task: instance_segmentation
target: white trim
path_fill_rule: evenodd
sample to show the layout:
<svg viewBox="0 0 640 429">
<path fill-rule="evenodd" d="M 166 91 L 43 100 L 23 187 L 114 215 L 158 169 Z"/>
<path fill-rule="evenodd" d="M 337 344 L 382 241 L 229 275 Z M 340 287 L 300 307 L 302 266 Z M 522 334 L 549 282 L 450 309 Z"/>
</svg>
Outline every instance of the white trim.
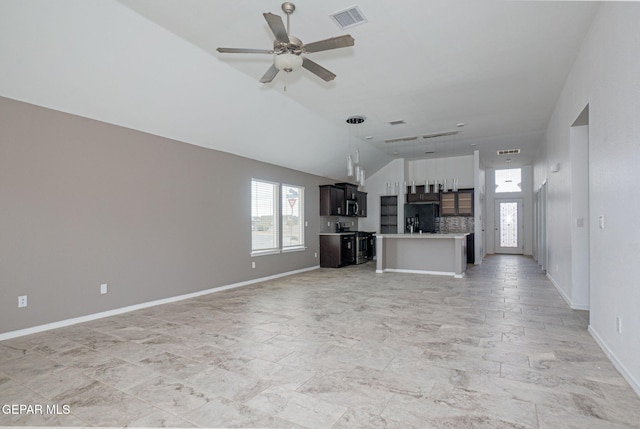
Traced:
<svg viewBox="0 0 640 429">
<path fill-rule="evenodd" d="M 464 273 L 462 274 L 457 274 L 453 272 L 432 271 L 422 270 L 397 269 L 391 268 L 386 268 L 381 271 L 377 270 L 376 273 L 383 273 L 390 272 L 399 273 L 422 274 L 431 275 L 452 276 L 458 278 L 464 277 Z"/>
<path fill-rule="evenodd" d="M 280 248 L 276 249 L 271 249 L 256 251 L 252 251 L 251 253 L 251 257 L 253 257 L 267 255 L 279 254 L 282 253 Z"/>
<path fill-rule="evenodd" d="M 626 368 L 618 359 L 616 355 L 612 352 L 601 337 L 600 337 L 591 324 L 587 327 L 589 332 L 596 342 L 605 353 L 614 366 L 620 373 L 630 385 L 635 392 L 640 396 L 640 382 L 633 377 L 633 376 Z"/>
<path fill-rule="evenodd" d="M 245 286 L 275 279 L 314 270 L 320 268 L 320 265 L 310 267 L 278 274 L 246 281 L 231 284 L 191 293 L 152 301 L 115 309 L 69 319 L 59 321 L 37 326 L 4 333 L 0 333 L 0 341 L 1 341 L 63 327 L 129 312 L 155 306 L 174 302 L 197 297 L 204 295 Z"/>
<path fill-rule="evenodd" d="M 306 250 L 308 248 L 303 245 L 304 246 L 291 246 L 282 248 L 282 253 L 286 253 L 302 251 Z"/>
<path fill-rule="evenodd" d="M 551 282 L 554 286 L 570 308 L 574 310 L 584 310 L 588 311 L 590 309 L 588 305 L 574 304 L 568 296 L 551 275 L 547 272 L 546 276 Z"/>
</svg>

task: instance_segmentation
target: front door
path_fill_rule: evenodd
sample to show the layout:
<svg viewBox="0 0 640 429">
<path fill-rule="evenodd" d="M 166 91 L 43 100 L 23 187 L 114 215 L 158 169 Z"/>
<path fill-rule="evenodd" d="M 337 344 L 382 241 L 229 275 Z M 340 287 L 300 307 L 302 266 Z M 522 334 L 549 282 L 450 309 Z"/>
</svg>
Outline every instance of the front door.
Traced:
<svg viewBox="0 0 640 429">
<path fill-rule="evenodd" d="M 495 199 L 495 253 L 523 254 L 523 199 Z"/>
</svg>

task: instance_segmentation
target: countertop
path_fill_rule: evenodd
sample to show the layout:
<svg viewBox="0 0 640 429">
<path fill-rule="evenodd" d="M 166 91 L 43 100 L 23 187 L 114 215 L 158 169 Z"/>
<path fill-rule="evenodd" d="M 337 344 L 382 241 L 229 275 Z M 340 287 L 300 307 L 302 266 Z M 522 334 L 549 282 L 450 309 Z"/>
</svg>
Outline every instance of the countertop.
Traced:
<svg viewBox="0 0 640 429">
<path fill-rule="evenodd" d="M 388 238 L 403 239 L 443 239 L 460 238 L 465 237 L 470 234 L 468 233 L 414 233 L 408 233 L 404 234 L 375 234 L 376 237 Z"/>
</svg>

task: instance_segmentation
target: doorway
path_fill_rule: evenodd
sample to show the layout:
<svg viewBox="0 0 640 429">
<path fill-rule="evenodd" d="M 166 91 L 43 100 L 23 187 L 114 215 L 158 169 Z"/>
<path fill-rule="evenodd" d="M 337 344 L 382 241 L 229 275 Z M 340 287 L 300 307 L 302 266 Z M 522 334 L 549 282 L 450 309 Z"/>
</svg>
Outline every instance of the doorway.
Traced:
<svg viewBox="0 0 640 429">
<path fill-rule="evenodd" d="M 571 295 L 572 309 L 589 310 L 590 280 L 590 250 L 589 238 L 590 232 L 589 193 L 589 106 L 587 105 L 572 125 L 570 129 L 571 193 L 571 215 L 572 219 L 571 234 L 571 262 L 572 278 Z"/>
<path fill-rule="evenodd" d="M 545 272 L 547 269 L 547 257 L 548 259 L 547 250 L 547 182 L 545 181 L 537 192 L 537 224 L 536 232 L 537 246 L 537 259 L 538 263 Z"/>
<path fill-rule="evenodd" d="M 523 238 L 524 234 L 523 213 L 523 199 L 519 198 L 515 199 L 495 199 L 495 253 L 508 254 L 523 254 Z"/>
</svg>

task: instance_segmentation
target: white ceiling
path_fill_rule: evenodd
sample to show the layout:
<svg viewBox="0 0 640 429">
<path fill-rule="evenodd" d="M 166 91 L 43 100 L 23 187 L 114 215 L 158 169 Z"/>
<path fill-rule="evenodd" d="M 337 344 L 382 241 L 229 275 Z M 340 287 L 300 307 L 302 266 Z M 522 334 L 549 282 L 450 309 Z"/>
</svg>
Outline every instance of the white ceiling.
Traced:
<svg viewBox="0 0 640 429">
<path fill-rule="evenodd" d="M 398 2 L 361 0 L 357 3 L 369 22 L 342 32 L 328 15 L 355 4 L 341 0 L 299 1 L 291 18 L 291 33 L 306 43 L 348 33 L 355 37 L 355 46 L 307 55 L 337 75 L 333 82 L 324 82 L 304 69 L 286 76 L 281 72 L 270 85 L 257 82 L 272 63 L 271 55 L 241 54 L 219 54 L 216 47 L 271 48 L 274 39 L 261 13 L 270 12 L 284 16 L 279 3 L 250 0 L 218 1 L 198 0 L 3 0 L 0 4 L 0 56 L 7 66 L 0 82 L 0 95 L 294 168 L 344 180 L 344 160 L 350 145 L 359 147 L 369 175 L 395 157 L 418 158 L 467 155 L 478 149 L 486 166 L 530 165 L 565 79 L 597 9 L 598 2 L 459 0 L 405 0 Z M 466 124 L 456 136 L 424 140 L 422 134 L 455 129 L 458 123 Z M 496 154 L 497 149 L 523 149 L 509 164 Z M 418 135 L 414 141 L 386 145 L 385 139 Z M 367 117 L 363 125 L 346 125 L 346 117 L 360 115 Z M 389 125 L 393 120 L 405 120 L 404 125 Z"/>
</svg>

